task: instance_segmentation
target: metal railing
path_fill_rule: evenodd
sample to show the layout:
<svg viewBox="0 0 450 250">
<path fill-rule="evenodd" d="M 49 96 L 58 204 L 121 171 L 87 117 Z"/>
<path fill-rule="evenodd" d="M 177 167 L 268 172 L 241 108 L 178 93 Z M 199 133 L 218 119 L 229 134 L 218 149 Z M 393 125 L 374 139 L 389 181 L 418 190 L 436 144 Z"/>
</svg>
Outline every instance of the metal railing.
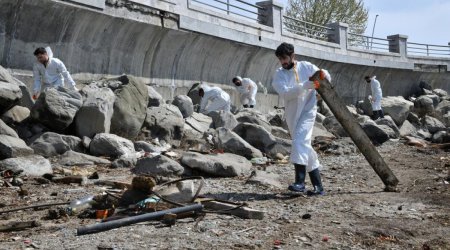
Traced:
<svg viewBox="0 0 450 250">
<path fill-rule="evenodd" d="M 260 13 L 260 10 L 265 10 L 265 8 L 242 0 L 190 0 L 190 1 L 211 9 L 217 11 L 222 12 L 228 15 L 233 15 L 243 17 L 255 21 L 259 23 L 263 22 L 266 15 Z"/>
<path fill-rule="evenodd" d="M 349 31 L 347 38 L 348 44 L 347 42 L 348 47 L 352 47 L 367 50 L 371 50 L 385 52 L 390 52 L 389 45 L 390 40 L 388 39 L 373 37 L 351 33 Z"/>
<path fill-rule="evenodd" d="M 333 29 L 329 27 L 323 26 L 305 21 L 304 21 L 287 16 L 282 16 L 284 17 L 283 21 L 284 29 L 290 32 L 298 35 L 307 37 L 319 40 L 328 41 L 329 30 L 330 31 L 334 30 Z"/>
<path fill-rule="evenodd" d="M 446 56 L 444 57 L 450 56 L 450 46 L 439 45 L 423 44 L 417 43 L 407 42 L 407 54 L 414 55 L 438 56 Z"/>
</svg>

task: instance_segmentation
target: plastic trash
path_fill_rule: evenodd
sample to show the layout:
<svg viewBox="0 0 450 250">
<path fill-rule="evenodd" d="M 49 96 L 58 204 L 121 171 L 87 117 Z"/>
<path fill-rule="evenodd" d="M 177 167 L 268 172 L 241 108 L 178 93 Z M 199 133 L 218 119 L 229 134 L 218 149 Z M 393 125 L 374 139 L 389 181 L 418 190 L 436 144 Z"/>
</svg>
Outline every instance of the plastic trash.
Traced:
<svg viewBox="0 0 450 250">
<path fill-rule="evenodd" d="M 69 205 L 68 210 L 69 214 L 76 214 L 81 212 L 82 211 L 92 207 L 92 206 L 95 202 L 94 197 L 93 195 L 89 195 L 79 199 L 73 200 Z"/>
</svg>

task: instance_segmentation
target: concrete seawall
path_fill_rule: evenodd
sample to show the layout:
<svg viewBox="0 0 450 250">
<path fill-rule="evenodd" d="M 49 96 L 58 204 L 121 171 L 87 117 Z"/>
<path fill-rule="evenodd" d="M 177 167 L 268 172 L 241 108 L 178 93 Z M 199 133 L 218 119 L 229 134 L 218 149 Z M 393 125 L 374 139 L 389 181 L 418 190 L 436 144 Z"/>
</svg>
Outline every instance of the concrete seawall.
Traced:
<svg viewBox="0 0 450 250">
<path fill-rule="evenodd" d="M 180 17 L 176 15 L 167 15 L 163 17 L 155 11 L 143 8 L 130 11 L 130 7 L 107 5 L 104 10 L 100 10 L 56 0 L 1 0 L 0 5 L 0 62 L 2 66 L 13 69 L 30 70 L 35 59 L 32 54 L 35 48 L 41 46 L 51 46 L 56 57 L 62 59 L 70 71 L 80 80 L 84 80 L 87 72 L 96 76 L 126 74 L 147 78 L 149 82 L 164 86 L 176 85 L 181 90 L 190 87 L 192 83 L 200 81 L 208 83 L 230 85 L 231 77 L 238 75 L 249 77 L 264 84 L 269 87 L 269 92 L 273 92 L 270 84 L 273 73 L 279 65 L 272 48 L 281 41 L 268 39 L 260 46 L 235 41 L 231 32 L 229 39 L 184 29 L 180 29 Z M 330 71 L 338 91 L 347 103 L 352 103 L 368 93 L 369 87 L 361 83 L 363 76 L 369 74 L 377 75 L 382 84 L 384 95 L 408 95 L 413 87 L 421 81 L 426 81 L 434 87 L 450 91 L 450 73 L 446 70 L 440 73 L 413 71 L 411 64 L 400 63 L 395 67 L 395 62 L 383 64 L 377 63 L 373 66 L 369 65 L 370 57 L 365 58 L 364 64 L 346 63 L 339 60 L 332 61 L 330 56 L 312 57 L 317 51 L 302 45 L 296 45 L 297 53 L 309 55 L 298 58 L 308 60 Z M 260 94 L 258 98 L 261 108 L 266 109 L 278 103 L 275 95 L 264 96 Z M 379 58 L 387 62 L 387 56 L 382 57 L 374 55 L 375 61 Z M 167 98 L 167 91 L 162 91 Z"/>
</svg>

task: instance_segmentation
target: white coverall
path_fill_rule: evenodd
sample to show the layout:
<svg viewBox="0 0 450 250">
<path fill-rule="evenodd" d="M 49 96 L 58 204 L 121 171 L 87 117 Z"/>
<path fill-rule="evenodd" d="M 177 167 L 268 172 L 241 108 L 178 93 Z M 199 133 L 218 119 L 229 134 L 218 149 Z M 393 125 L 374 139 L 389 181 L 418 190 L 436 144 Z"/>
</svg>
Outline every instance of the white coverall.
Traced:
<svg viewBox="0 0 450 250">
<path fill-rule="evenodd" d="M 255 82 L 253 81 L 249 78 L 243 78 L 241 81 L 241 86 L 236 86 L 236 90 L 240 93 L 240 100 L 242 105 L 256 105 L 256 96 L 258 88 Z"/>
<path fill-rule="evenodd" d="M 47 66 L 45 66 L 39 62 L 34 63 L 33 68 L 34 84 L 33 88 L 34 94 L 40 92 L 43 86 L 44 91 L 49 88 L 56 88 L 60 86 L 65 86 L 65 83 L 69 84 L 66 87 L 70 89 L 76 89 L 75 83 L 70 74 L 67 70 L 64 64 L 60 59 L 54 58 L 50 48 L 46 47 L 47 52 L 49 59 Z"/>
<path fill-rule="evenodd" d="M 200 112 L 206 114 L 213 111 L 218 111 L 222 110 L 226 111 L 230 111 L 230 96 L 224 91 L 221 88 L 217 87 L 211 87 L 204 84 L 200 87 L 204 90 L 204 95 L 201 100 L 200 107 Z"/>
<path fill-rule="evenodd" d="M 312 132 L 314 125 L 317 112 L 316 99 L 316 93 L 313 82 L 309 81 L 309 77 L 313 75 L 319 68 L 308 62 L 304 61 L 297 62 L 292 69 L 288 70 L 281 67 L 276 72 L 273 78 L 272 86 L 279 95 L 284 100 L 285 110 L 285 116 L 289 131 L 293 140 L 290 158 L 290 161 L 295 164 L 305 165 L 308 172 L 310 172 L 321 167 L 316 153 L 312 147 L 311 142 Z M 331 82 L 331 77 L 327 71 L 323 70 L 327 79 Z"/>
<path fill-rule="evenodd" d="M 371 78 L 370 86 L 371 85 L 372 98 L 371 103 L 372 101 L 372 109 L 373 111 L 382 110 L 381 104 L 382 94 L 381 86 L 379 81 L 377 79 L 376 81 L 376 76 L 375 76 Z"/>
</svg>

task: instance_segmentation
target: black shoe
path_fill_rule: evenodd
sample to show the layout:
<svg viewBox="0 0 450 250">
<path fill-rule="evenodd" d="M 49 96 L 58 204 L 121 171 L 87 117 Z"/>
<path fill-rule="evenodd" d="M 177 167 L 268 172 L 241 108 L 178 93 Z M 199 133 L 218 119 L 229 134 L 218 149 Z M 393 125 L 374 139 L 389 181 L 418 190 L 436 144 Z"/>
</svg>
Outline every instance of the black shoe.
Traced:
<svg viewBox="0 0 450 250">
<path fill-rule="evenodd" d="M 314 195 L 325 195 L 325 193 L 322 185 L 320 173 L 319 169 L 312 170 L 314 171 L 309 172 L 310 179 L 313 186 L 314 186 L 314 190 L 313 191 L 309 191 L 308 190 L 307 195 L 313 196 Z"/>
<path fill-rule="evenodd" d="M 248 107 L 253 108 L 254 108 L 254 105 L 251 105 Z"/>
<path fill-rule="evenodd" d="M 295 181 L 293 184 L 289 185 L 288 190 L 296 192 L 305 192 L 306 189 L 304 184 L 306 175 L 306 166 L 297 164 L 294 164 L 295 168 Z"/>
<path fill-rule="evenodd" d="M 246 104 L 242 106 L 245 108 L 248 108 L 248 105 Z"/>
</svg>

